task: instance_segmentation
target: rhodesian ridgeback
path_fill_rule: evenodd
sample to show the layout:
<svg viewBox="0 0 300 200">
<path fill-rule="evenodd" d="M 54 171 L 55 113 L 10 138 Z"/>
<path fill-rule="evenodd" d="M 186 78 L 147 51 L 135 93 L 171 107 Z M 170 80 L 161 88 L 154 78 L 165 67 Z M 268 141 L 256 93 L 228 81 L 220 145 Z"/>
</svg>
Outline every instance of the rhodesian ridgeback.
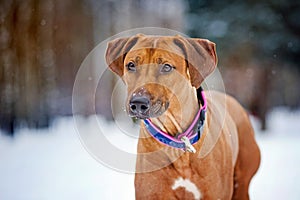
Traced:
<svg viewBox="0 0 300 200">
<path fill-rule="evenodd" d="M 110 69 L 121 77 L 127 88 L 126 110 L 130 116 L 141 119 L 140 139 L 138 143 L 135 182 L 136 199 L 209 199 L 216 200 L 239 199 L 237 200 L 249 199 L 248 189 L 251 180 L 260 165 L 260 152 L 254 137 L 254 132 L 247 113 L 238 102 L 228 95 L 214 91 L 203 91 L 201 85 L 207 76 L 213 72 L 216 67 L 217 59 L 215 44 L 205 39 L 187 38 L 178 35 L 174 36 L 148 36 L 139 34 L 131 37 L 119 38 L 109 42 L 106 54 L 106 60 Z"/>
</svg>

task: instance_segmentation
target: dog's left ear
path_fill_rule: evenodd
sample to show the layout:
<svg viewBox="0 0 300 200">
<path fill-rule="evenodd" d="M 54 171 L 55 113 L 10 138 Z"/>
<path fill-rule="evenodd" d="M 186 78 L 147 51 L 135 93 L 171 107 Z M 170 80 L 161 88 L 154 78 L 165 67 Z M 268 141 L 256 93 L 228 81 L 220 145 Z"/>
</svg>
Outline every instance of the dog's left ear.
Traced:
<svg viewBox="0 0 300 200">
<path fill-rule="evenodd" d="M 123 76 L 124 66 L 124 59 L 127 53 L 137 42 L 139 38 L 143 36 L 144 35 L 139 34 L 134 36 L 130 37 L 119 38 L 111 41 L 108 44 L 106 52 L 106 56 L 105 56 L 107 64 L 112 71 L 121 77 Z"/>
<path fill-rule="evenodd" d="M 185 38 L 181 36 L 176 36 L 175 40 L 174 38 L 174 43 L 180 47 L 185 55 L 185 58 L 188 64 L 189 71 L 191 80 L 191 84 L 196 88 L 199 88 L 201 84 L 206 77 L 213 72 L 216 67 L 217 63 L 216 44 L 208 40 L 204 39 L 192 38 Z"/>
</svg>

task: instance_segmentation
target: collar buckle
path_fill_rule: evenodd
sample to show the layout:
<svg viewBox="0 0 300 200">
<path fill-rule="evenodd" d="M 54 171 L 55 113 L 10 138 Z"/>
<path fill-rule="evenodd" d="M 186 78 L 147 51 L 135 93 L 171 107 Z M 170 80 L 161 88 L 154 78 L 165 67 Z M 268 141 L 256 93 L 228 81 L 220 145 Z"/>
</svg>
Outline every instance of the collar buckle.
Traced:
<svg viewBox="0 0 300 200">
<path fill-rule="evenodd" d="M 184 136 L 180 139 L 183 143 L 184 141 L 185 147 L 185 151 L 191 152 L 192 153 L 196 153 L 196 149 L 194 148 L 190 142 L 189 138 L 185 136 Z"/>
</svg>

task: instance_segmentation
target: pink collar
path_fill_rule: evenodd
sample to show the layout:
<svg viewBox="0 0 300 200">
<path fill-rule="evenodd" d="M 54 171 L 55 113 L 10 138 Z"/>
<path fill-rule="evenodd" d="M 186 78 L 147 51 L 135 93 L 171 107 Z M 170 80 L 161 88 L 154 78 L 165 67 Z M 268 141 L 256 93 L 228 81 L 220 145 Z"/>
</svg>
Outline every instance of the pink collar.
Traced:
<svg viewBox="0 0 300 200">
<path fill-rule="evenodd" d="M 159 142 L 168 146 L 185 150 L 191 152 L 195 153 L 196 151 L 192 145 L 196 143 L 200 138 L 202 133 L 203 128 L 205 119 L 205 115 L 207 108 L 207 102 L 204 93 L 203 89 L 200 87 L 197 91 L 197 95 L 199 103 L 200 104 L 202 105 L 191 124 L 183 133 L 179 133 L 174 137 L 165 132 L 160 129 L 149 119 L 144 119 L 144 123 L 150 135 Z"/>
</svg>

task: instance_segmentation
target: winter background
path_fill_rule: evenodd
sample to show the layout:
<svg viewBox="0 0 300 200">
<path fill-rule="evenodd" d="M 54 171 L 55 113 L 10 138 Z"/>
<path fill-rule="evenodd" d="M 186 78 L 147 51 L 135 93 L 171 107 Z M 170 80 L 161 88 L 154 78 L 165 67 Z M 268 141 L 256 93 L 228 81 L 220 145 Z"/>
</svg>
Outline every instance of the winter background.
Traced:
<svg viewBox="0 0 300 200">
<path fill-rule="evenodd" d="M 11 138 L 3 135 L 0 136 L 0 199 L 11 200 L 55 199 L 59 200 L 72 199 L 87 199 L 91 200 L 95 199 L 134 199 L 134 175 L 118 172 L 101 164 L 92 157 L 85 149 L 81 143 L 72 117 L 57 118 L 50 128 L 46 130 L 33 130 L 24 128 L 17 131 L 15 137 Z M 300 137 L 299 133 L 300 127 L 300 110 L 292 112 L 285 108 L 277 108 L 271 111 L 269 119 L 269 130 L 262 132 L 259 129 L 259 122 L 255 117 L 251 117 L 254 126 L 256 130 L 256 136 L 262 155 L 261 167 L 251 183 L 250 190 L 251 198 L 255 200 L 278 199 L 283 199 L 296 200 L 300 199 L 300 192 L 299 188 L 300 172 L 299 168 L 300 162 Z M 124 133 L 119 130 L 114 123 L 108 122 L 100 118 L 100 122 L 104 130 L 112 134 L 107 135 L 112 143 L 120 148 L 126 148 L 134 151 L 136 144 L 136 140 L 124 137 Z M 87 131 L 91 128 L 89 123 L 95 116 L 86 119 L 85 123 L 79 124 L 86 127 Z M 117 140 L 122 139 L 121 145 Z"/>
<path fill-rule="evenodd" d="M 93 60 L 87 60 L 88 70 L 84 70 L 85 78 L 79 80 L 80 86 L 77 91 L 77 107 L 83 117 L 79 124 L 73 121 L 72 98 L 75 79 L 84 60 L 94 47 L 116 34 L 130 29 L 148 27 L 160 27 L 175 30 L 192 37 L 207 38 L 217 44 L 218 68 L 224 82 L 226 92 L 233 96 L 249 111 L 262 155 L 262 162 L 258 172 L 251 183 L 250 192 L 252 199 L 287 199 L 296 200 L 300 199 L 300 133 L 300 2 L 293 0 L 263 0 L 257 1 L 219 0 L 138 0 L 66 0 L 62 1 L 46 0 L 0 1 L 0 200 L 67 199 L 134 199 L 133 174 L 121 173 L 103 165 L 94 158 L 82 144 L 77 129 L 79 125 L 87 133 L 95 131 L 92 123 L 97 119 L 108 140 L 115 146 L 125 151 L 135 152 L 137 140 L 124 134 L 114 121 L 111 105 L 122 107 L 123 93 L 113 93 L 115 86 L 119 79 L 106 69 L 103 51 Z M 104 71 L 103 78 L 98 84 L 96 75 Z M 98 88 L 91 88 L 91 83 Z M 134 128 L 137 135 L 138 127 Z"/>
</svg>

